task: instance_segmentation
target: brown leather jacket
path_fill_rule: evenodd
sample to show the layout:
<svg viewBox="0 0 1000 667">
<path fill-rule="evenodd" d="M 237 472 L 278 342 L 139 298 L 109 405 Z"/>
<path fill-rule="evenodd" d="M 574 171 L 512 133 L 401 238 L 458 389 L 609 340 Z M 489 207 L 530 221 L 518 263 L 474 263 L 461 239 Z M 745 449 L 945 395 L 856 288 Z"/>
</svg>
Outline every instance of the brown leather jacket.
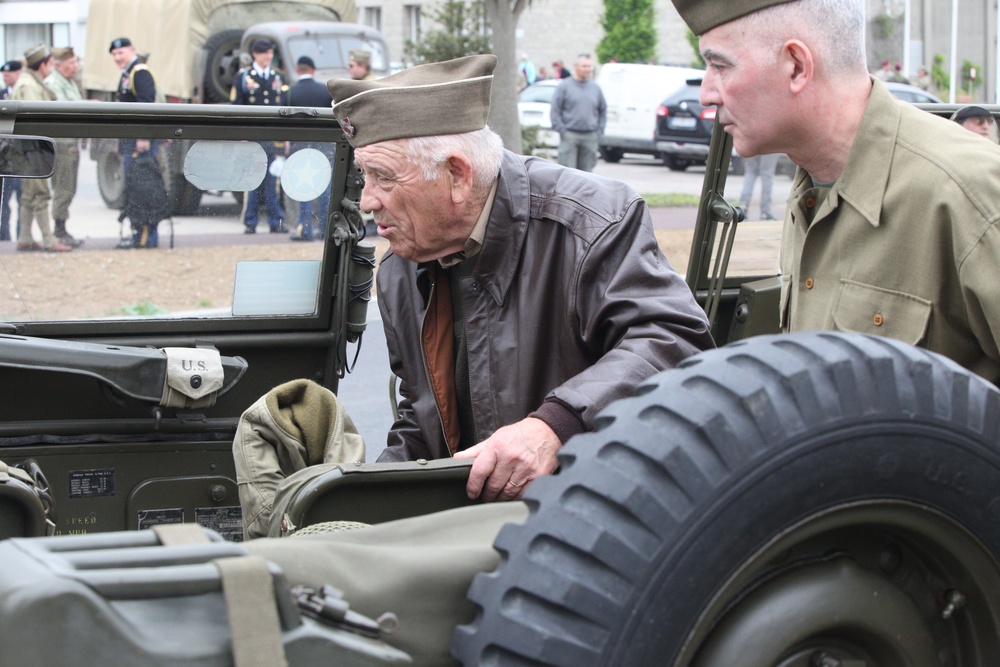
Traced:
<svg viewBox="0 0 1000 667">
<path fill-rule="evenodd" d="M 482 250 L 473 274 L 461 281 L 462 302 L 476 435 L 462 437 L 457 426 L 449 282 L 437 262 L 416 264 L 387 253 L 377 270 L 378 298 L 393 372 L 400 378 L 402 390 L 398 421 L 392 427 L 380 461 L 444 458 L 533 413 L 546 421 L 562 439 L 594 427 L 596 414 L 613 401 L 629 395 L 642 380 L 703 349 L 714 347 L 705 316 L 683 279 L 672 270 L 657 244 L 645 202 L 627 185 L 537 159 L 505 153 Z"/>
</svg>

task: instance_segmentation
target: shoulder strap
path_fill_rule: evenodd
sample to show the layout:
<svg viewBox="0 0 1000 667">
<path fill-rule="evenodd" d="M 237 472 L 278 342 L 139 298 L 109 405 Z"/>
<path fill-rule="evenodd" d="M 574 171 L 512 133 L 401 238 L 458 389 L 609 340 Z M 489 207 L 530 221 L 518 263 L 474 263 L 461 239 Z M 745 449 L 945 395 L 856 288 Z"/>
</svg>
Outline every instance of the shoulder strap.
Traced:
<svg viewBox="0 0 1000 667">
<path fill-rule="evenodd" d="M 135 83 L 135 75 L 137 71 L 145 71 L 149 72 L 150 76 L 154 78 L 154 86 L 155 84 L 155 78 L 148 66 L 142 63 L 136 63 L 130 71 L 129 74 L 129 79 L 130 89 L 133 95 L 137 94 Z"/>
</svg>

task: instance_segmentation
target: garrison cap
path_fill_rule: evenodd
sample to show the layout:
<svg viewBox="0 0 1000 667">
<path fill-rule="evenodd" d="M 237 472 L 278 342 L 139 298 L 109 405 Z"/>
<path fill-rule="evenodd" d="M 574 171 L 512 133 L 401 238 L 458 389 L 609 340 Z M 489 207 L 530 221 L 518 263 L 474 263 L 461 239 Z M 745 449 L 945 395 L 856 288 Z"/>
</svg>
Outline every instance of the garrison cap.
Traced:
<svg viewBox="0 0 1000 667">
<path fill-rule="evenodd" d="M 274 49 L 274 44 L 270 41 L 266 39 L 258 39 L 253 42 L 251 48 L 251 52 L 256 54 L 265 52 Z"/>
<path fill-rule="evenodd" d="M 349 52 L 349 59 L 357 62 L 363 64 L 370 66 L 371 62 L 371 52 L 363 49 L 354 49 Z"/>
<path fill-rule="evenodd" d="M 66 46 L 64 47 L 57 47 L 52 49 L 51 55 L 54 60 L 61 61 L 72 58 L 75 54 L 72 46 Z"/>
<path fill-rule="evenodd" d="M 316 69 L 315 63 L 311 57 L 307 56 L 302 56 L 298 58 L 296 65 L 307 67 L 312 69 Z"/>
<path fill-rule="evenodd" d="M 718 26 L 768 7 L 786 3 L 794 0 L 673 0 L 673 4 L 682 18 L 696 35 L 700 35 Z"/>
<path fill-rule="evenodd" d="M 111 42 L 109 52 L 122 48 L 132 46 L 131 40 L 127 37 L 119 37 Z"/>
<path fill-rule="evenodd" d="M 32 67 L 42 62 L 48 58 L 50 54 L 47 48 L 44 44 L 37 44 L 23 51 L 28 66 Z"/>
<path fill-rule="evenodd" d="M 16 60 L 11 60 L 4 63 L 0 68 L 0 72 L 10 72 L 19 71 L 22 69 L 22 65 L 20 61 Z"/>
<path fill-rule="evenodd" d="M 384 78 L 371 80 L 331 79 L 326 83 L 333 100 L 334 114 L 352 145 L 358 147 L 393 139 L 465 133 L 485 128 L 489 113 L 493 74 L 497 61 L 495 55 L 474 55 L 447 61 L 415 66 Z"/>
</svg>

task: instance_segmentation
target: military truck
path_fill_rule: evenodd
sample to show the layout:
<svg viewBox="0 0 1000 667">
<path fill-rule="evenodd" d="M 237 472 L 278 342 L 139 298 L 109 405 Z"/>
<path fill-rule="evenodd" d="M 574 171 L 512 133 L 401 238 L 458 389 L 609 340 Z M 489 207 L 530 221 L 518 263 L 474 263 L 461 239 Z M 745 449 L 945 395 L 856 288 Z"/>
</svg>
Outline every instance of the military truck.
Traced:
<svg viewBox="0 0 1000 667">
<path fill-rule="evenodd" d="M 770 225 L 742 219 L 725 187 L 732 142 L 716 131 L 686 271 L 687 280 L 710 315 L 721 349 L 700 354 L 636 387 L 636 394 L 607 408 L 597 430 L 565 443 L 559 473 L 535 481 L 525 494 L 532 513 L 523 524 L 506 526 L 495 541 L 503 561 L 496 572 L 477 575 L 468 595 L 481 611 L 454 635 L 452 654 L 465 665 L 884 666 L 992 665 L 1000 654 L 1000 458 L 1000 392 L 942 357 L 889 339 L 834 332 L 775 335 L 778 278 L 773 259 L 747 265 L 742 251 L 777 248 Z M 78 663 L 83 657 L 115 664 L 238 664 L 246 636 L 217 621 L 226 616 L 218 571 L 207 560 L 239 554 L 240 519 L 231 446 L 239 414 L 262 394 L 283 381 L 307 377 L 336 392 L 363 334 L 373 252 L 356 209 L 362 178 L 329 110 L 295 111 L 224 106 L 12 103 L 0 112 L 8 140 L 109 137 L 191 141 L 184 176 L 200 189 L 248 187 L 262 177 L 251 139 L 329 143 L 333 152 L 331 212 L 324 244 L 274 244 L 267 235 L 236 235 L 214 222 L 238 215 L 229 206 L 179 231 L 177 247 L 151 270 L 148 251 L 117 251 L 97 238 L 58 262 L 39 253 L 0 253 L 0 461 L 0 526 L 4 581 L 20 587 L 0 593 L 0 647 L 5 665 Z M 464 501 L 464 465 L 444 460 L 394 466 L 344 465 L 286 508 L 298 531 L 337 519 L 373 523 Z M 311 636 L 370 652 L 363 664 L 405 663 L 383 641 L 391 620 L 359 621 L 330 593 L 287 591 L 273 570 L 273 592 L 243 604 L 277 614 L 256 631 L 281 628 L 290 664 L 321 664 Z M 201 271 L 206 278 L 200 292 L 169 302 L 171 276 Z M 108 267 L 98 286 L 72 282 L 74 260 Z M 198 523 L 202 545 L 176 544 L 169 525 Z M 51 298 L 32 286 L 47 281 L 66 286 L 73 298 Z M 122 309 L 98 309 L 103 293 L 119 294 Z M 348 641 L 313 616 L 354 628 Z M 209 295 L 220 271 L 229 279 L 220 301 Z M 69 586 L 79 593 L 70 608 L 58 594 Z M 939 106 L 927 110 L 948 116 L 955 107 Z"/>
<path fill-rule="evenodd" d="M 290 85 L 297 80 L 294 65 L 299 56 L 308 55 L 317 63 L 317 80 L 347 76 L 348 52 L 359 47 L 372 51 L 372 70 L 378 75 L 389 74 L 389 53 L 384 39 L 376 29 L 355 23 L 357 11 L 353 0 L 146 0 L 140 3 L 129 0 L 91 0 L 88 18 L 86 42 L 87 60 L 81 77 L 87 98 L 113 102 L 122 76 L 107 52 L 112 39 L 128 35 L 153 72 L 161 101 L 176 103 L 229 103 L 234 74 L 248 61 L 252 40 L 265 37 L 275 44 L 275 66 L 285 70 Z M 175 214 L 188 216 L 196 211 L 203 193 L 183 178 L 182 170 L 187 142 L 174 141 L 164 147 L 160 160 Z M 91 153 L 97 164 L 100 193 L 109 207 L 121 208 L 124 184 L 122 161 L 114 142 L 98 140 L 91 145 Z"/>
</svg>

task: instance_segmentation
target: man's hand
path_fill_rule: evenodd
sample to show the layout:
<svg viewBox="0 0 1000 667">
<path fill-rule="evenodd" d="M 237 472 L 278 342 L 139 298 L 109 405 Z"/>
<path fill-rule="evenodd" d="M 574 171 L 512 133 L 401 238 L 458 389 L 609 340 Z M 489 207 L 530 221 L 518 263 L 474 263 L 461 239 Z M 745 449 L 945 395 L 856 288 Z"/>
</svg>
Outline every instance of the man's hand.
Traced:
<svg viewBox="0 0 1000 667">
<path fill-rule="evenodd" d="M 529 417 L 521 421 L 501 428 L 483 442 L 455 454 L 455 458 L 475 458 L 467 486 L 467 492 L 470 498 L 479 497 L 486 502 L 514 500 L 520 498 L 528 484 L 537 477 L 554 472 L 558 465 L 556 455 L 562 444 L 553 430 L 542 420 Z"/>
</svg>

